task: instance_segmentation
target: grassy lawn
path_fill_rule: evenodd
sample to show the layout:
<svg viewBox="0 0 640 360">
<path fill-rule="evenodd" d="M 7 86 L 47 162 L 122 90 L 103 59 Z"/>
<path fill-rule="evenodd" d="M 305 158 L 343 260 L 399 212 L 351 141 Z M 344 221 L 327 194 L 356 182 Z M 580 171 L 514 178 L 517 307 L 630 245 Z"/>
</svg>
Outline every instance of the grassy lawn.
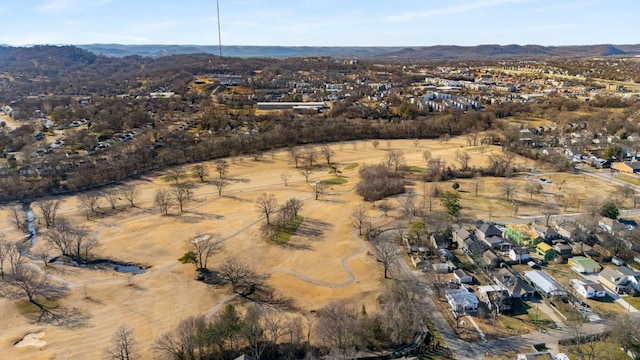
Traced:
<svg viewBox="0 0 640 360">
<path fill-rule="evenodd" d="M 344 168 L 344 170 L 351 170 L 356 168 L 360 165 L 357 163 L 351 163 L 347 165 Z"/>
<path fill-rule="evenodd" d="M 607 340 L 597 341 L 592 344 L 570 345 L 559 345 L 558 348 L 559 352 L 565 353 L 571 358 L 579 359 L 582 358 L 605 359 L 630 359 L 614 342 Z M 592 353 L 594 357 L 589 357 Z"/>
<path fill-rule="evenodd" d="M 526 302 L 520 301 L 514 301 L 512 305 L 513 313 L 513 318 L 519 320 L 528 325 L 529 332 L 540 328 L 548 329 L 556 328 L 555 322 L 549 318 L 546 314 Z M 516 328 L 513 330 L 524 331 L 524 328 L 520 330 Z M 510 325 L 514 325 L 517 323 L 511 322 Z"/>
<path fill-rule="evenodd" d="M 404 169 L 406 171 L 414 173 L 421 173 L 425 172 L 425 168 L 417 166 L 405 166 Z"/>
<path fill-rule="evenodd" d="M 570 267 L 566 264 L 549 263 L 549 264 L 544 270 L 550 275 L 568 291 L 572 292 L 573 289 L 570 285 L 570 280 L 575 279 L 584 280 L 581 276 L 570 269 Z M 601 299 L 585 299 L 580 296 L 578 298 L 588 304 L 591 310 L 602 316 L 614 316 L 618 314 L 626 312 L 627 310 L 617 304 L 608 296 Z M 640 300 L 638 300 L 638 304 L 640 305 Z M 565 316 L 571 315 L 565 313 Z"/>
<path fill-rule="evenodd" d="M 331 178 L 333 179 L 324 180 L 320 181 L 325 185 L 341 185 L 346 183 L 349 181 L 345 178 Z"/>
<path fill-rule="evenodd" d="M 640 185 L 640 178 L 633 176 L 621 174 L 619 174 L 615 176 L 616 179 L 622 181 L 629 183 L 633 185 Z"/>
<path fill-rule="evenodd" d="M 640 297 L 636 297 L 628 296 L 626 297 L 623 298 L 623 299 L 636 309 L 640 310 Z"/>
<path fill-rule="evenodd" d="M 493 148 L 490 146 L 477 146 L 475 147 L 471 147 L 464 150 L 467 152 L 486 152 L 491 150 Z"/>
<path fill-rule="evenodd" d="M 284 229 L 279 235 L 275 242 L 283 244 L 284 243 L 288 243 L 290 239 L 297 231 L 301 225 L 305 218 L 301 216 L 298 216 L 290 222 L 286 224 Z"/>
<path fill-rule="evenodd" d="M 17 307 L 22 314 L 26 316 L 31 318 L 33 317 L 37 318 L 40 314 L 40 309 L 36 305 L 26 300 L 18 303 Z M 54 311 L 60 306 L 57 300 L 45 298 L 37 298 L 36 300 L 47 309 Z"/>
</svg>

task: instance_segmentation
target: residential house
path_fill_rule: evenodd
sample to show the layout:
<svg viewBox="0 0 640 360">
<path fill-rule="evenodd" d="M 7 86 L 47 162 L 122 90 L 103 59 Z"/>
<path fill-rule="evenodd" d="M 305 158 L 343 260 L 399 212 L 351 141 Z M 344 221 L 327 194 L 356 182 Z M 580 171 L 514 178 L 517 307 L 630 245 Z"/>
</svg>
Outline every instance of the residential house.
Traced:
<svg viewBox="0 0 640 360">
<path fill-rule="evenodd" d="M 579 273 L 594 273 L 599 272 L 602 268 L 599 263 L 592 259 L 581 256 L 576 256 L 568 259 L 568 264 L 571 268 L 573 270 Z"/>
<path fill-rule="evenodd" d="M 499 313 L 506 312 L 511 310 L 511 297 L 507 289 L 503 285 L 499 284 L 492 285 L 478 286 L 479 299 L 486 304 L 490 311 L 491 311 L 497 308 Z"/>
<path fill-rule="evenodd" d="M 557 239 L 562 238 L 562 236 L 556 231 L 554 227 L 536 224 L 532 224 L 532 228 L 538 233 L 539 237 L 540 237 L 546 241 L 556 240 Z"/>
<path fill-rule="evenodd" d="M 558 234 L 559 235 L 563 238 L 567 239 L 571 239 L 571 236 L 574 231 L 576 231 L 577 227 L 576 223 L 570 222 L 563 222 L 559 224 L 556 224 L 555 229 Z"/>
<path fill-rule="evenodd" d="M 517 247 L 519 248 L 511 248 L 509 251 L 509 258 L 514 261 L 523 262 L 529 261 L 530 257 L 529 251 L 527 248 L 521 247 Z"/>
<path fill-rule="evenodd" d="M 605 286 L 615 292 L 620 294 L 632 292 L 634 289 L 640 292 L 640 273 L 626 266 L 619 266 L 616 268 L 606 267 L 599 273 L 598 280 Z"/>
<path fill-rule="evenodd" d="M 475 295 L 464 288 L 458 289 L 449 289 L 445 290 L 445 296 L 447 300 L 453 311 L 459 314 L 464 314 L 462 313 L 471 314 L 476 313 L 478 309 L 479 301 Z"/>
<path fill-rule="evenodd" d="M 479 241 L 483 241 L 487 238 L 494 236 L 502 237 L 503 233 L 496 225 L 489 223 L 482 223 L 476 227 L 475 233 L 476 237 Z"/>
<path fill-rule="evenodd" d="M 477 240 L 474 233 L 471 232 L 464 228 L 460 228 L 460 229 L 454 232 L 453 237 L 459 248 L 468 253 L 478 255 L 482 254 L 488 247 L 485 243 Z"/>
<path fill-rule="evenodd" d="M 590 257 L 595 257 L 599 255 L 599 253 L 591 246 L 583 242 L 576 242 L 572 243 L 573 253 L 573 254 L 584 255 Z"/>
<path fill-rule="evenodd" d="M 613 234 L 617 233 L 626 229 L 624 224 L 621 223 L 614 219 L 609 218 L 605 217 L 601 217 L 599 221 L 598 222 L 598 226 L 602 229 L 608 232 Z"/>
<path fill-rule="evenodd" d="M 433 263 L 432 266 L 435 272 L 436 271 L 438 273 L 448 273 L 450 272 L 450 268 L 448 264 L 446 263 Z"/>
<path fill-rule="evenodd" d="M 516 299 L 534 297 L 535 290 L 517 274 L 512 272 L 507 268 L 501 268 L 496 271 L 492 279 L 506 288 L 508 292 L 511 297 Z"/>
<path fill-rule="evenodd" d="M 503 262 L 503 260 L 496 254 L 491 250 L 487 250 L 482 253 L 482 258 L 485 264 L 486 264 L 492 267 L 496 267 L 500 266 Z"/>
<path fill-rule="evenodd" d="M 442 233 L 431 234 L 430 239 L 431 245 L 435 248 L 445 249 L 449 249 L 452 247 L 452 243 L 453 243 L 452 239 Z"/>
<path fill-rule="evenodd" d="M 536 253 L 546 259 L 549 259 L 555 257 L 555 251 L 552 247 L 552 246 L 544 242 L 541 242 L 537 244 L 536 249 Z"/>
<path fill-rule="evenodd" d="M 563 241 L 556 241 L 553 246 L 553 250 L 555 251 L 557 257 L 561 257 L 564 261 L 565 260 L 573 256 L 572 252 L 573 250 L 572 246 L 567 243 Z"/>
<path fill-rule="evenodd" d="M 465 271 L 461 269 L 458 269 L 453 272 L 454 279 L 455 278 L 458 282 L 463 283 L 472 283 L 473 281 L 473 277 L 465 272 Z"/>
<path fill-rule="evenodd" d="M 526 280 L 542 295 L 546 297 L 553 296 L 561 296 L 566 294 L 566 291 L 555 281 L 551 277 L 545 273 L 541 271 L 534 270 L 532 271 L 525 271 L 524 274 Z"/>
<path fill-rule="evenodd" d="M 606 296 L 607 292 L 602 284 L 590 280 L 586 280 L 570 279 L 571 286 L 576 290 L 576 292 L 585 298 L 600 298 Z"/>
<path fill-rule="evenodd" d="M 552 354 L 548 352 L 536 352 L 534 353 L 518 353 L 517 356 L 516 360 L 555 360 Z"/>
<path fill-rule="evenodd" d="M 624 162 L 617 162 L 612 164 L 612 168 L 619 172 L 631 174 L 635 174 L 640 173 L 640 161 L 626 161 Z"/>
</svg>

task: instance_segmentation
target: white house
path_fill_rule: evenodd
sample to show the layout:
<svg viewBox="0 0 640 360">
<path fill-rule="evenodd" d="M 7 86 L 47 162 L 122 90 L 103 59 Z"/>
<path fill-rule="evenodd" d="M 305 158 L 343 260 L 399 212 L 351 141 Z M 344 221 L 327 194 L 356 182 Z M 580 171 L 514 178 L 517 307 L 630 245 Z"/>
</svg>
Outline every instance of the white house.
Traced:
<svg viewBox="0 0 640 360">
<path fill-rule="evenodd" d="M 509 251 L 509 258 L 514 261 L 525 262 L 529 260 L 530 259 L 530 255 L 528 249 L 524 248 L 511 248 Z"/>
<path fill-rule="evenodd" d="M 570 279 L 571 286 L 576 290 L 576 292 L 585 298 L 600 298 L 606 296 L 607 293 L 603 285 L 594 281 L 586 280 Z"/>
<path fill-rule="evenodd" d="M 472 313 L 476 313 L 478 310 L 479 301 L 475 294 L 470 292 L 464 288 L 458 289 L 450 289 L 446 290 L 446 298 L 453 311 L 460 314 L 466 313 L 468 314 Z"/>
<path fill-rule="evenodd" d="M 454 275 L 453 275 L 456 280 L 461 283 L 472 283 L 473 281 L 473 277 L 468 274 L 463 270 L 462 269 L 458 269 L 454 271 Z"/>
</svg>

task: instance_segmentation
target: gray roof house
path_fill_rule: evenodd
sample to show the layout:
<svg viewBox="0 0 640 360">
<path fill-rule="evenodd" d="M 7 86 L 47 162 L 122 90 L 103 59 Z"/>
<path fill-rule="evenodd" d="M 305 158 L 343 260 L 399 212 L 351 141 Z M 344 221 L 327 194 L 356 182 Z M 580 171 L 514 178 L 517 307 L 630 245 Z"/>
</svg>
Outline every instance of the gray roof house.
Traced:
<svg viewBox="0 0 640 360">
<path fill-rule="evenodd" d="M 502 268 L 497 270 L 494 274 L 493 279 L 498 283 L 503 285 L 507 290 L 509 294 L 512 298 L 523 298 L 534 297 L 535 289 L 516 274 L 511 272 L 508 268 Z"/>
<path fill-rule="evenodd" d="M 468 313 L 476 313 L 478 309 L 479 301 L 475 295 L 464 288 L 458 289 L 450 289 L 446 290 L 445 294 L 446 298 L 452 309 L 454 311 L 459 314 Z"/>
<path fill-rule="evenodd" d="M 541 295 L 548 296 L 559 296 L 566 295 L 566 291 L 560 285 L 544 272 L 533 270 L 535 271 L 525 271 L 524 275 L 527 280 Z"/>
</svg>

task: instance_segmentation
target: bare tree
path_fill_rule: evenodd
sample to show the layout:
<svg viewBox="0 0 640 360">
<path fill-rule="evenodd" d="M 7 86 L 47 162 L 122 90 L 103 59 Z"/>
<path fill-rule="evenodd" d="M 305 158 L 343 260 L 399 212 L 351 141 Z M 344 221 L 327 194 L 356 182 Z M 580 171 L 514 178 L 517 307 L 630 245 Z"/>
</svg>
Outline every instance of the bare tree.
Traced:
<svg viewBox="0 0 640 360">
<path fill-rule="evenodd" d="M 254 304 L 247 309 L 242 324 L 241 332 L 244 338 L 247 340 L 251 354 L 255 359 L 260 359 L 267 346 L 267 342 L 265 340 L 265 330 L 262 324 L 263 311 L 259 306 Z"/>
<path fill-rule="evenodd" d="M 373 140 L 375 141 L 372 141 L 372 144 L 374 148 L 375 149 L 377 150 L 380 144 L 381 143 L 377 140 Z"/>
<path fill-rule="evenodd" d="M 201 183 L 205 182 L 206 177 L 208 177 L 209 173 L 208 174 L 208 169 L 205 165 L 201 164 L 197 164 L 192 167 L 192 172 L 199 178 Z"/>
<path fill-rule="evenodd" d="M 11 277 L 8 281 L 10 284 L 19 290 L 27 297 L 29 302 L 36 306 L 40 311 L 40 315 L 39 320 L 53 315 L 52 311 L 39 301 L 37 297 L 46 295 L 49 290 L 53 290 L 47 280 L 46 273 L 43 273 L 25 264 L 19 263 L 16 267 Z"/>
<path fill-rule="evenodd" d="M 229 184 L 227 180 L 223 178 L 221 178 L 219 179 L 213 180 L 213 183 L 216 188 L 217 188 L 219 197 L 220 196 L 222 196 L 222 192 L 223 188 L 227 186 Z"/>
<path fill-rule="evenodd" d="M 173 170 L 172 170 L 170 175 L 169 178 L 174 181 L 176 185 L 179 184 L 180 179 L 183 177 L 183 173 L 181 169 L 175 169 Z"/>
<path fill-rule="evenodd" d="M 376 253 L 376 260 L 382 264 L 384 269 L 384 278 L 387 279 L 389 270 L 394 266 L 399 258 L 398 252 L 395 246 L 391 243 L 387 241 L 378 241 L 374 246 Z"/>
<path fill-rule="evenodd" d="M 517 187 L 516 183 L 509 181 L 504 181 L 501 186 L 501 191 L 502 195 L 504 195 L 506 200 L 509 201 L 514 197 L 517 191 Z"/>
<path fill-rule="evenodd" d="M 300 172 L 300 174 L 304 177 L 306 182 L 309 182 L 309 178 L 311 173 L 312 172 L 310 167 L 305 166 Z"/>
<path fill-rule="evenodd" d="M 112 347 L 104 349 L 104 358 L 108 360 L 134 360 L 140 358 L 137 351 L 137 342 L 133 334 L 133 330 L 131 327 L 122 325 L 118 328 L 112 338 Z"/>
<path fill-rule="evenodd" d="M 296 218 L 303 205 L 302 201 L 294 197 L 289 199 L 282 208 L 281 211 L 284 221 L 290 221 Z"/>
<path fill-rule="evenodd" d="M 174 204 L 174 198 L 169 191 L 164 189 L 156 190 L 154 201 L 155 204 L 159 206 L 162 215 L 167 216 L 169 210 Z"/>
<path fill-rule="evenodd" d="M 532 180 L 525 185 L 525 190 L 530 194 L 530 198 L 532 201 L 533 195 L 537 195 L 541 193 L 543 189 L 542 185 L 539 183 Z"/>
<path fill-rule="evenodd" d="M 220 266 L 218 270 L 219 275 L 222 280 L 232 284 L 232 291 L 237 292 L 240 288 L 251 284 L 256 278 L 256 273 L 249 265 L 234 257 L 226 259 Z"/>
<path fill-rule="evenodd" d="M 188 200 L 186 187 L 182 184 L 174 184 L 176 185 L 172 185 L 170 192 L 178 205 L 180 212 L 183 212 L 184 205 L 186 204 Z"/>
<path fill-rule="evenodd" d="M 304 153 L 303 155 L 305 163 L 305 167 L 313 167 L 314 165 L 314 161 L 316 160 L 317 156 L 317 152 L 315 148 L 309 146 L 304 148 Z"/>
<path fill-rule="evenodd" d="M 318 310 L 318 318 L 317 333 L 321 340 L 340 354 L 334 354 L 333 358 L 342 358 L 347 359 L 355 346 L 355 342 L 357 338 L 356 334 L 358 330 L 357 312 L 351 307 L 343 303 L 333 302 Z"/>
<path fill-rule="evenodd" d="M 410 217 L 415 215 L 415 193 L 411 192 L 407 192 L 406 196 L 398 197 L 398 201 L 400 206 L 402 209 L 406 217 Z"/>
<path fill-rule="evenodd" d="M 382 211 L 385 217 L 389 214 L 387 213 L 393 209 L 393 207 L 390 202 L 384 201 L 378 204 L 378 208 Z"/>
<path fill-rule="evenodd" d="M 97 212 L 98 202 L 102 196 L 100 192 L 96 191 L 87 192 L 83 193 L 78 197 L 80 201 L 81 205 L 82 205 L 86 212 L 87 219 L 89 219 L 89 214 L 92 213 L 96 216 Z"/>
<path fill-rule="evenodd" d="M 22 215 L 23 211 L 21 207 L 19 206 L 13 206 L 9 209 L 11 209 L 11 216 L 10 220 L 15 226 L 18 230 L 23 231 L 25 230 L 25 220 L 23 216 Z"/>
<path fill-rule="evenodd" d="M 283 181 L 285 186 L 288 186 L 288 182 L 290 175 L 289 173 L 285 171 L 286 172 L 281 173 L 281 178 Z"/>
<path fill-rule="evenodd" d="M 359 230 L 359 235 L 362 235 L 362 230 L 370 223 L 370 219 L 365 210 L 363 206 L 357 206 L 351 213 L 351 222 L 353 226 Z"/>
<path fill-rule="evenodd" d="M 5 275 L 4 267 L 4 263 L 6 259 L 10 256 L 10 251 L 14 251 L 14 247 L 12 243 L 8 241 L 2 236 L 0 234 L 0 275 L 4 280 L 4 273 Z"/>
<path fill-rule="evenodd" d="M 222 159 L 215 161 L 216 171 L 218 173 L 219 179 L 226 179 L 228 174 L 229 168 L 229 164 L 226 160 Z"/>
<path fill-rule="evenodd" d="M 430 151 L 428 150 L 424 150 L 422 153 L 424 159 L 426 164 L 428 164 L 429 161 L 432 157 L 432 155 Z"/>
<path fill-rule="evenodd" d="M 477 129 L 475 127 L 471 127 L 473 128 L 469 129 L 470 132 L 465 135 L 465 138 L 467 142 L 468 146 L 477 146 L 478 144 L 479 133 Z"/>
<path fill-rule="evenodd" d="M 221 248 L 223 243 L 220 234 L 214 233 L 216 234 L 200 234 L 194 237 L 190 242 L 192 246 L 194 252 L 196 256 L 196 267 L 199 269 L 207 269 L 207 264 L 208 260 L 213 254 L 213 253 Z"/>
<path fill-rule="evenodd" d="M 313 193 L 314 191 L 315 200 L 318 200 L 320 194 L 323 194 L 325 190 L 325 183 L 321 181 L 317 181 L 312 184 Z"/>
<path fill-rule="evenodd" d="M 289 147 L 287 150 L 288 153 L 291 161 L 294 162 L 295 168 L 298 168 L 299 164 L 299 162 L 302 158 L 302 154 L 299 149 L 300 148 L 294 147 Z"/>
<path fill-rule="evenodd" d="M 37 202 L 38 207 L 41 211 L 42 215 L 45 220 L 47 228 L 55 225 L 55 221 L 58 209 L 62 203 L 62 199 L 44 199 Z"/>
<path fill-rule="evenodd" d="M 400 150 L 394 149 L 388 151 L 385 158 L 385 162 L 388 168 L 392 169 L 397 172 L 404 166 L 405 162 L 404 153 Z"/>
<path fill-rule="evenodd" d="M 131 207 L 135 207 L 135 200 L 138 194 L 137 187 L 134 185 L 126 185 L 121 187 L 120 187 L 119 191 L 120 195 L 128 201 Z"/>
<path fill-rule="evenodd" d="M 109 189 L 102 192 L 102 194 L 103 198 L 108 202 L 112 210 L 116 209 L 117 202 L 119 199 L 119 195 L 115 190 Z"/>
<path fill-rule="evenodd" d="M 600 199 L 596 197 L 591 197 L 593 198 L 588 199 L 586 204 L 586 209 L 588 214 L 593 217 L 598 216 L 600 213 L 601 207 L 602 205 Z"/>
<path fill-rule="evenodd" d="M 468 169 L 471 156 L 465 151 L 456 150 L 455 156 L 456 160 L 460 165 L 460 170 L 465 171 Z"/>
<path fill-rule="evenodd" d="M 327 165 L 330 165 L 331 164 L 331 160 L 334 153 L 329 147 L 325 145 L 320 148 L 320 151 L 327 163 Z"/>
<path fill-rule="evenodd" d="M 270 215 L 278 210 L 278 204 L 277 200 L 273 194 L 262 193 L 256 201 L 256 205 L 259 211 L 265 215 L 268 226 L 270 223 Z"/>
<path fill-rule="evenodd" d="M 556 204 L 552 203 L 545 203 L 540 206 L 540 211 L 544 216 L 545 214 L 546 221 L 546 225 L 548 228 L 550 220 L 551 216 L 556 215 L 560 213 L 560 209 L 559 208 Z"/>
</svg>

